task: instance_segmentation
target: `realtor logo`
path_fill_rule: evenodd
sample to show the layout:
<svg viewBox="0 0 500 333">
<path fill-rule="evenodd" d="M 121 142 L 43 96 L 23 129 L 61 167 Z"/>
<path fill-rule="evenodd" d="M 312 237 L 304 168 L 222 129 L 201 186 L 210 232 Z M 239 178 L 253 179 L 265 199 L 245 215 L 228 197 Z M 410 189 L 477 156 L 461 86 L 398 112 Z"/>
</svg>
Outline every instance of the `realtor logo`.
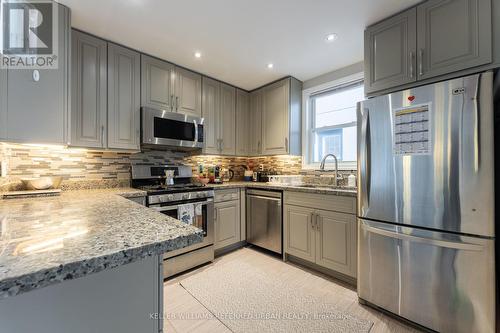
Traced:
<svg viewBox="0 0 500 333">
<path fill-rule="evenodd" d="M 0 0 L 0 26 L 1 30 L 0 37 L 0 68 L 19 69 L 53 69 L 57 68 L 58 14 L 57 9 L 59 7 L 50 0 Z"/>
</svg>

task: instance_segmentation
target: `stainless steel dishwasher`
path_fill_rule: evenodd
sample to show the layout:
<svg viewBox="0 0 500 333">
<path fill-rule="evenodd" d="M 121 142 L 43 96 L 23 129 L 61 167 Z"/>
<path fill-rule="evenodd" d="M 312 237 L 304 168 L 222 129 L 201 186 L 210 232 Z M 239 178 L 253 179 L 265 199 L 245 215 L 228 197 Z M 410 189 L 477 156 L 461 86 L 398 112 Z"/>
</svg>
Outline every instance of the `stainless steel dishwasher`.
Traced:
<svg viewBox="0 0 500 333">
<path fill-rule="evenodd" d="M 246 193 L 246 203 L 247 215 L 246 224 L 247 242 L 254 245 L 264 248 L 277 253 L 282 254 L 282 192 L 253 189 L 248 189 Z"/>
</svg>

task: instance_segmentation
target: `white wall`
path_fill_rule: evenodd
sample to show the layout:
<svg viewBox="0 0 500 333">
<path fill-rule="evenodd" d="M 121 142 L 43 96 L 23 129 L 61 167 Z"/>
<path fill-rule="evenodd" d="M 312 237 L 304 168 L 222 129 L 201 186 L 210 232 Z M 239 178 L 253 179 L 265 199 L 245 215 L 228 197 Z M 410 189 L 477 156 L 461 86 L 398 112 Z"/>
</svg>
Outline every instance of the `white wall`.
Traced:
<svg viewBox="0 0 500 333">
<path fill-rule="evenodd" d="M 330 82 L 338 80 L 351 75 L 363 72 L 364 68 L 363 62 L 360 62 L 353 64 L 343 68 L 329 72 L 319 76 L 303 82 L 303 89 L 305 90 L 315 86 L 321 85 Z"/>
</svg>

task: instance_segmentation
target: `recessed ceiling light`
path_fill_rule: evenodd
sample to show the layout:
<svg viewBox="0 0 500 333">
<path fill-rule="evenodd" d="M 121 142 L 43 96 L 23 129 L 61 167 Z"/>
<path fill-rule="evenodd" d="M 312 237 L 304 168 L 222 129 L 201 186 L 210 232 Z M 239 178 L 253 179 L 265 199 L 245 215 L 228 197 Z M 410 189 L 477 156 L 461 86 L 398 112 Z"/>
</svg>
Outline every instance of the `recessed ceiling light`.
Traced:
<svg viewBox="0 0 500 333">
<path fill-rule="evenodd" d="M 270 69 L 272 69 L 274 67 L 273 63 L 269 63 L 268 65 L 267 63 L 267 68 Z"/>
<path fill-rule="evenodd" d="M 195 52 L 194 55 L 196 58 L 201 58 L 202 54 L 199 52 Z"/>
<path fill-rule="evenodd" d="M 325 39 L 328 42 L 332 42 L 338 39 L 338 35 L 334 33 L 330 34 L 328 34 Z"/>
</svg>

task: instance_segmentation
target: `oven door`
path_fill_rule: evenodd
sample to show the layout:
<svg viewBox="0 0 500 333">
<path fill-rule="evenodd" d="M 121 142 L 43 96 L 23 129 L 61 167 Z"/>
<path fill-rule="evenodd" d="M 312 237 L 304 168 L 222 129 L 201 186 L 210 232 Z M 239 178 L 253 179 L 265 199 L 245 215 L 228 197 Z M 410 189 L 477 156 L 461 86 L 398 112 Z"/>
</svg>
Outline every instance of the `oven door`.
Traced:
<svg viewBox="0 0 500 333">
<path fill-rule="evenodd" d="M 184 202 L 167 203 L 148 206 L 157 211 L 176 219 L 179 219 L 179 206 L 187 204 L 194 204 L 194 218 L 188 224 L 192 225 L 201 229 L 204 231 L 204 238 L 202 242 L 174 251 L 169 252 L 164 255 L 164 258 L 168 258 L 206 246 L 213 245 L 214 241 L 214 205 L 213 198 L 208 198 L 210 199 L 183 201 Z"/>
<path fill-rule="evenodd" d="M 204 119 L 183 114 L 147 108 L 142 108 L 142 137 L 141 144 L 147 146 L 161 146 L 191 149 L 203 148 L 204 138 Z"/>
</svg>

